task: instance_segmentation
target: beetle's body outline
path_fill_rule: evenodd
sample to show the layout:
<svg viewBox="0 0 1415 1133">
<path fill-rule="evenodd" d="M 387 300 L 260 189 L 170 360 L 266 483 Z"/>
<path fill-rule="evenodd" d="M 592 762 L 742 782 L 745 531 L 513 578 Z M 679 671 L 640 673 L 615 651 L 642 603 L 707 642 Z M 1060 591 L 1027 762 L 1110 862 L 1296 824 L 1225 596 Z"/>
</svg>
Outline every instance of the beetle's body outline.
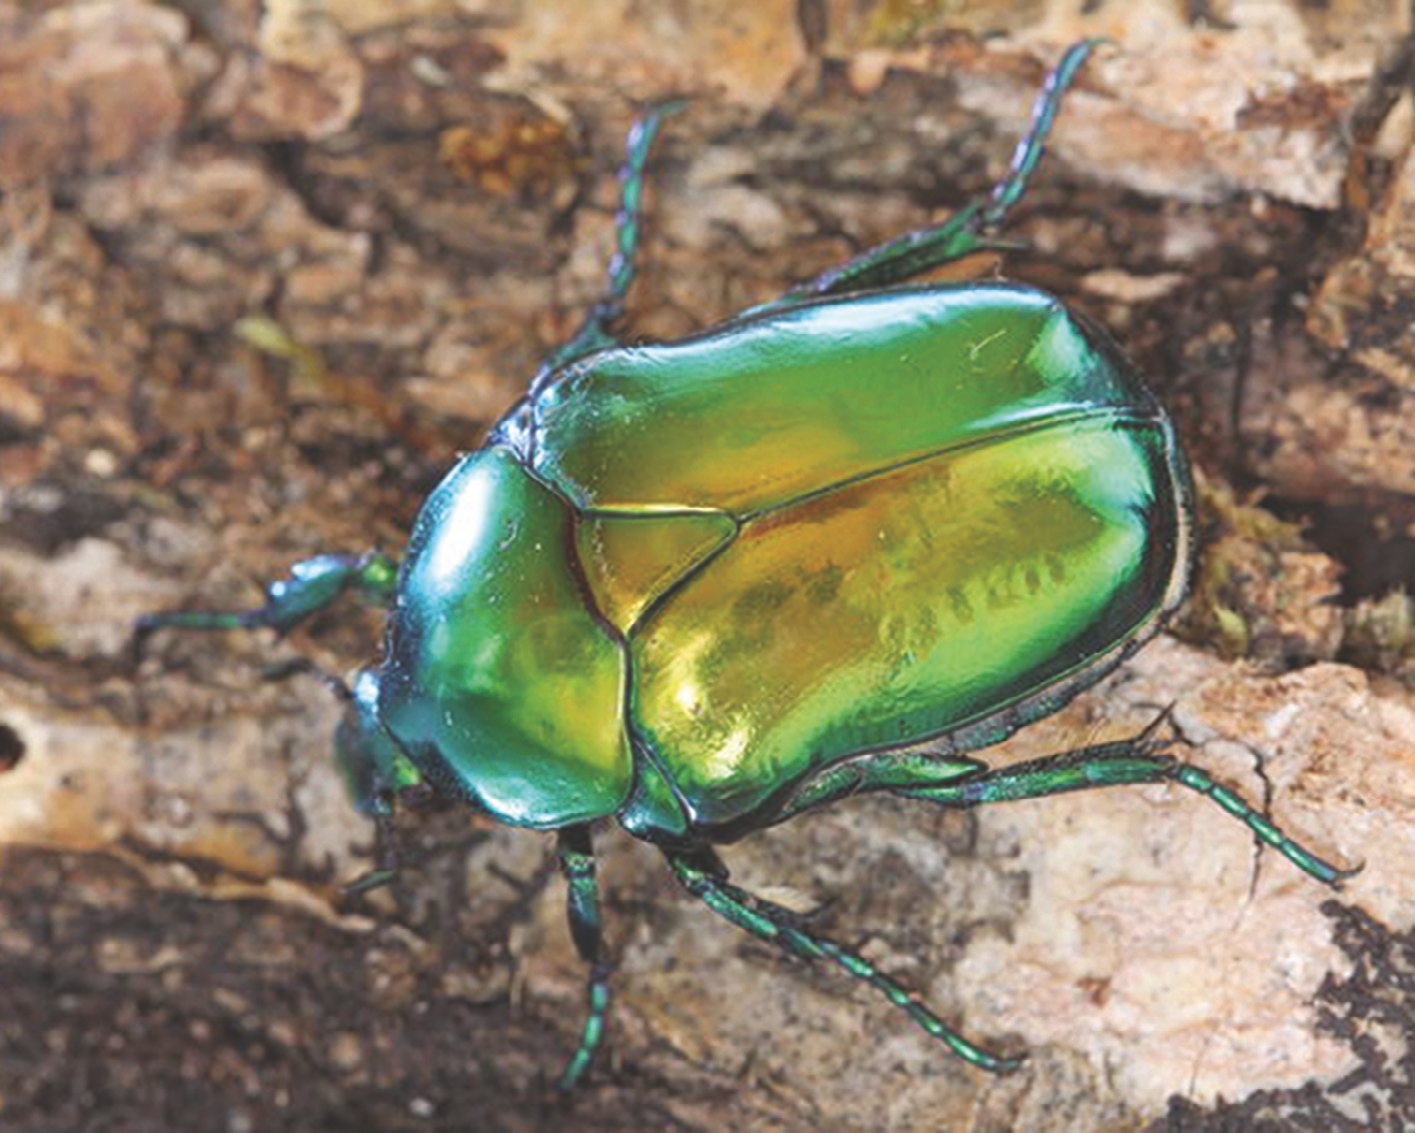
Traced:
<svg viewBox="0 0 1415 1133">
<path fill-rule="evenodd" d="M 481 448 L 461 459 L 422 507 L 400 571 L 381 555 L 323 555 L 297 565 L 255 611 L 160 614 L 142 620 L 141 634 L 162 626 L 286 629 L 350 589 L 391 606 L 385 661 L 356 678 L 335 751 L 357 806 L 380 826 L 380 868 L 363 885 L 387 880 L 390 814 L 400 797 L 433 795 L 474 806 L 509 824 L 556 831 L 574 941 L 589 967 L 589 1017 L 559 1085 L 577 1084 L 602 1040 L 609 993 L 589 824 L 612 814 L 628 831 L 659 846 L 683 887 L 742 929 L 806 959 L 830 959 L 880 991 L 918 1025 L 976 1067 L 1003 1072 L 1019 1063 L 974 1046 L 862 957 L 806 929 L 785 910 L 734 887 L 711 847 L 845 796 L 878 790 L 958 808 L 1118 784 L 1174 781 L 1210 797 L 1308 874 L 1332 885 L 1344 877 L 1198 768 L 1175 760 L 1148 734 L 994 770 L 970 756 L 1070 701 L 1156 633 L 1184 596 L 1193 547 L 1188 473 L 1169 419 L 1105 335 L 1043 293 L 1008 283 L 898 287 L 921 272 L 986 248 L 1037 164 L 1063 92 L 1096 44 L 1072 46 L 1048 78 L 1008 175 L 990 194 L 939 225 L 897 238 L 707 332 L 663 347 L 623 348 L 608 330 L 635 275 L 645 161 L 667 106 L 631 130 L 609 292 L 567 344 L 554 352 Z M 944 358 L 928 379 L 1003 352 L 926 413 L 906 399 L 881 430 L 859 420 L 798 419 L 785 373 L 811 354 L 810 390 L 864 369 L 907 387 L 917 353 L 933 349 Z M 751 641 L 694 664 L 679 660 L 722 641 L 710 624 L 714 581 L 730 599 L 766 593 L 773 564 L 799 561 L 833 542 L 855 552 L 797 586 L 816 604 L 781 619 L 791 641 L 760 644 L 767 672 L 756 672 Z M 643 411 L 664 422 L 663 398 L 699 394 L 725 373 L 766 404 L 744 429 L 769 433 L 708 454 L 708 477 L 694 481 L 693 414 L 658 453 L 628 445 Z M 1018 571 L 1051 620 L 1029 639 L 1023 618 L 1005 623 L 1020 644 L 956 635 L 978 613 L 969 592 L 995 563 Z M 901 629 L 868 607 L 874 558 L 863 552 L 872 524 L 880 527 L 878 556 L 914 564 L 889 576 L 920 586 L 919 617 Z M 815 689 L 776 705 L 765 684 L 797 647 L 809 658 L 833 646 L 827 664 L 795 675 L 837 684 L 829 718 Z M 948 550 L 927 546 L 952 521 L 981 549 L 961 551 L 954 593 L 939 579 Z M 901 537 L 890 513 L 854 501 L 881 489 L 918 521 Z M 827 473 L 762 460 L 774 442 L 823 464 Z M 787 545 L 755 567 L 734 550 L 784 533 Z M 986 549 L 987 534 L 1024 532 L 1038 562 L 1021 561 L 1010 543 Z M 863 652 L 849 647 L 850 600 L 866 608 Z M 1011 485 L 1001 446 L 1035 475 Z M 750 716 L 745 740 L 712 733 Z M 695 350 L 709 361 L 697 384 L 686 379 Z M 983 490 L 957 501 L 948 493 L 977 480 Z M 936 558 L 921 572 L 919 542 Z"/>
<path fill-rule="evenodd" d="M 1051 711 L 1155 628 L 1182 598 L 1189 560 L 1188 476 L 1170 422 L 1109 341 L 1041 291 L 987 282 L 960 288 L 902 288 L 810 302 L 729 322 L 702 335 L 658 346 L 602 349 L 568 367 L 513 409 L 483 447 L 463 457 L 429 498 L 409 543 L 373 713 L 398 744 L 502 823 L 548 829 L 612 816 L 649 842 L 721 841 L 724 831 L 758 829 L 819 791 L 821 781 L 890 750 L 933 739 L 940 781 L 972 766 L 956 759 Z"/>
</svg>

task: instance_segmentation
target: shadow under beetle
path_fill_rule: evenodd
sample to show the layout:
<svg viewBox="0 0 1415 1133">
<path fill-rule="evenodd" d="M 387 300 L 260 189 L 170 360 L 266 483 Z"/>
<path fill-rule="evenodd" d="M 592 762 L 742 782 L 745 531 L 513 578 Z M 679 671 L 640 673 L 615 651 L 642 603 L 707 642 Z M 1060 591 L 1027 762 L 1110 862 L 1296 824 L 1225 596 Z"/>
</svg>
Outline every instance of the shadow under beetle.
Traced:
<svg viewBox="0 0 1415 1133">
<path fill-rule="evenodd" d="M 1017 1066 L 961 1036 L 867 960 L 805 927 L 786 910 L 735 887 L 712 847 L 843 797 L 874 790 L 959 808 L 1111 785 L 1174 781 L 1208 796 L 1308 874 L 1332 885 L 1346 874 L 1301 847 L 1206 772 L 1172 758 L 1148 733 L 995 770 L 968 756 L 1066 704 L 1153 635 L 1185 596 L 1193 538 L 1190 478 L 1171 421 L 1105 333 L 1040 290 L 1000 282 L 900 287 L 906 279 L 986 248 L 1034 171 L 1063 93 L 1095 44 L 1075 44 L 1048 78 L 1006 178 L 946 222 L 889 241 L 779 298 L 680 342 L 624 347 L 609 332 L 635 273 L 645 161 L 668 106 L 645 117 L 631 130 L 607 294 L 478 449 L 460 460 L 423 505 L 400 568 L 381 554 L 325 554 L 296 565 L 258 610 L 154 614 L 138 628 L 288 628 L 348 591 L 390 607 L 385 659 L 356 677 L 335 753 L 358 807 L 378 824 L 381 868 L 358 885 L 382 884 L 392 874 L 390 819 L 396 801 L 431 797 L 463 804 L 511 825 L 556 831 L 574 941 L 589 968 L 587 1022 L 558 1084 L 568 1090 L 583 1076 L 602 1038 L 609 995 L 590 826 L 607 816 L 661 849 L 682 886 L 736 926 L 799 957 L 831 960 L 870 985 L 970 1064 L 996 1072 Z M 931 739 L 933 751 L 900 750 Z"/>
</svg>

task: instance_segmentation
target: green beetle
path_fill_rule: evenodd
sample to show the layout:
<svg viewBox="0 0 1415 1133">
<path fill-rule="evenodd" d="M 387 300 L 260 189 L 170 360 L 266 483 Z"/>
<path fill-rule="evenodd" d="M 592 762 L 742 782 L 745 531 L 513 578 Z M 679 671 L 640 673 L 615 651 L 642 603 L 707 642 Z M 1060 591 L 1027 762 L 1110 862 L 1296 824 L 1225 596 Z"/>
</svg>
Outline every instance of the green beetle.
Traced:
<svg viewBox="0 0 1415 1133">
<path fill-rule="evenodd" d="M 872 985 L 965 1060 L 990 1071 L 1017 1065 L 964 1039 L 862 957 L 805 928 L 785 910 L 733 886 L 712 847 L 842 797 L 877 790 L 957 808 L 1116 784 L 1175 781 L 1209 796 L 1310 875 L 1330 884 L 1344 877 L 1199 769 L 1173 759 L 1148 734 L 995 770 L 967 755 L 1058 709 L 1153 635 L 1185 596 L 1193 536 L 1189 476 L 1171 421 L 1104 333 L 1042 291 L 1005 283 L 899 287 L 914 275 L 987 247 L 1037 163 L 1061 97 L 1094 44 L 1070 48 L 1048 80 L 1008 176 L 987 196 L 942 224 L 889 242 L 774 301 L 691 338 L 663 345 L 621 346 L 607 331 L 634 276 L 645 160 L 666 107 L 631 132 L 609 293 L 483 444 L 456 465 L 423 505 L 400 569 L 381 555 L 326 555 L 298 564 L 255 611 L 162 613 L 139 627 L 288 627 L 349 590 L 391 605 L 385 660 L 356 678 L 336 752 L 358 806 L 380 825 L 382 866 L 364 885 L 390 876 L 388 827 L 395 802 L 431 796 L 463 803 L 511 825 L 556 831 L 574 941 L 590 967 L 588 1020 L 559 1085 L 576 1084 L 600 1043 L 608 1000 L 590 825 L 607 817 L 659 847 L 683 886 L 737 926 L 798 956 L 830 959 Z"/>
</svg>

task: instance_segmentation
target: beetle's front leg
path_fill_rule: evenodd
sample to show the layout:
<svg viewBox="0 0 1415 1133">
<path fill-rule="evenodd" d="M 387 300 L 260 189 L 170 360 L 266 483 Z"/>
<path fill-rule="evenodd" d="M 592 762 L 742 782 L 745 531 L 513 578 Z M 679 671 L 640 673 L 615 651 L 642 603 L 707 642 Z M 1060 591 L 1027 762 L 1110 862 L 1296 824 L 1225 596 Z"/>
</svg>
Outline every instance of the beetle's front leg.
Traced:
<svg viewBox="0 0 1415 1133">
<path fill-rule="evenodd" d="M 294 564 L 288 577 L 267 585 L 265 603 L 257 608 L 238 611 L 171 611 L 143 616 L 137 622 L 135 640 L 139 648 L 152 632 L 164 628 L 229 630 L 268 627 L 283 635 L 305 618 L 325 607 L 346 592 L 353 592 L 384 606 L 391 605 L 396 589 L 398 568 L 391 558 L 378 552 L 365 552 L 356 554 L 323 554 Z"/>
<path fill-rule="evenodd" d="M 557 1082 L 557 1090 L 566 1091 L 572 1090 L 583 1076 L 602 1040 L 609 999 L 608 977 L 610 969 L 603 950 L 602 925 L 596 877 L 596 867 L 589 826 L 578 824 L 558 831 L 557 858 L 568 885 L 567 911 L 570 931 L 578 952 L 589 967 L 587 988 L 588 1010 L 579 1045 Z"/>
</svg>

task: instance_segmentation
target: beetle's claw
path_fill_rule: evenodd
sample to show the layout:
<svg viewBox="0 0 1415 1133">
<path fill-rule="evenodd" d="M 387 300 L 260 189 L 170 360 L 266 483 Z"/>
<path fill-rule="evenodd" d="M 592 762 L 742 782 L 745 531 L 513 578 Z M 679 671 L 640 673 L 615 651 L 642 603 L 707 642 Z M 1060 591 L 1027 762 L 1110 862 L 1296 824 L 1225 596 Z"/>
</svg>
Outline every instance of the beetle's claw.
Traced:
<svg viewBox="0 0 1415 1133">
<path fill-rule="evenodd" d="M 1367 863 L 1363 860 L 1353 866 L 1347 867 L 1330 866 L 1333 875 L 1327 883 L 1333 888 L 1339 890 L 1343 887 L 1345 883 L 1363 872 Z"/>
</svg>

